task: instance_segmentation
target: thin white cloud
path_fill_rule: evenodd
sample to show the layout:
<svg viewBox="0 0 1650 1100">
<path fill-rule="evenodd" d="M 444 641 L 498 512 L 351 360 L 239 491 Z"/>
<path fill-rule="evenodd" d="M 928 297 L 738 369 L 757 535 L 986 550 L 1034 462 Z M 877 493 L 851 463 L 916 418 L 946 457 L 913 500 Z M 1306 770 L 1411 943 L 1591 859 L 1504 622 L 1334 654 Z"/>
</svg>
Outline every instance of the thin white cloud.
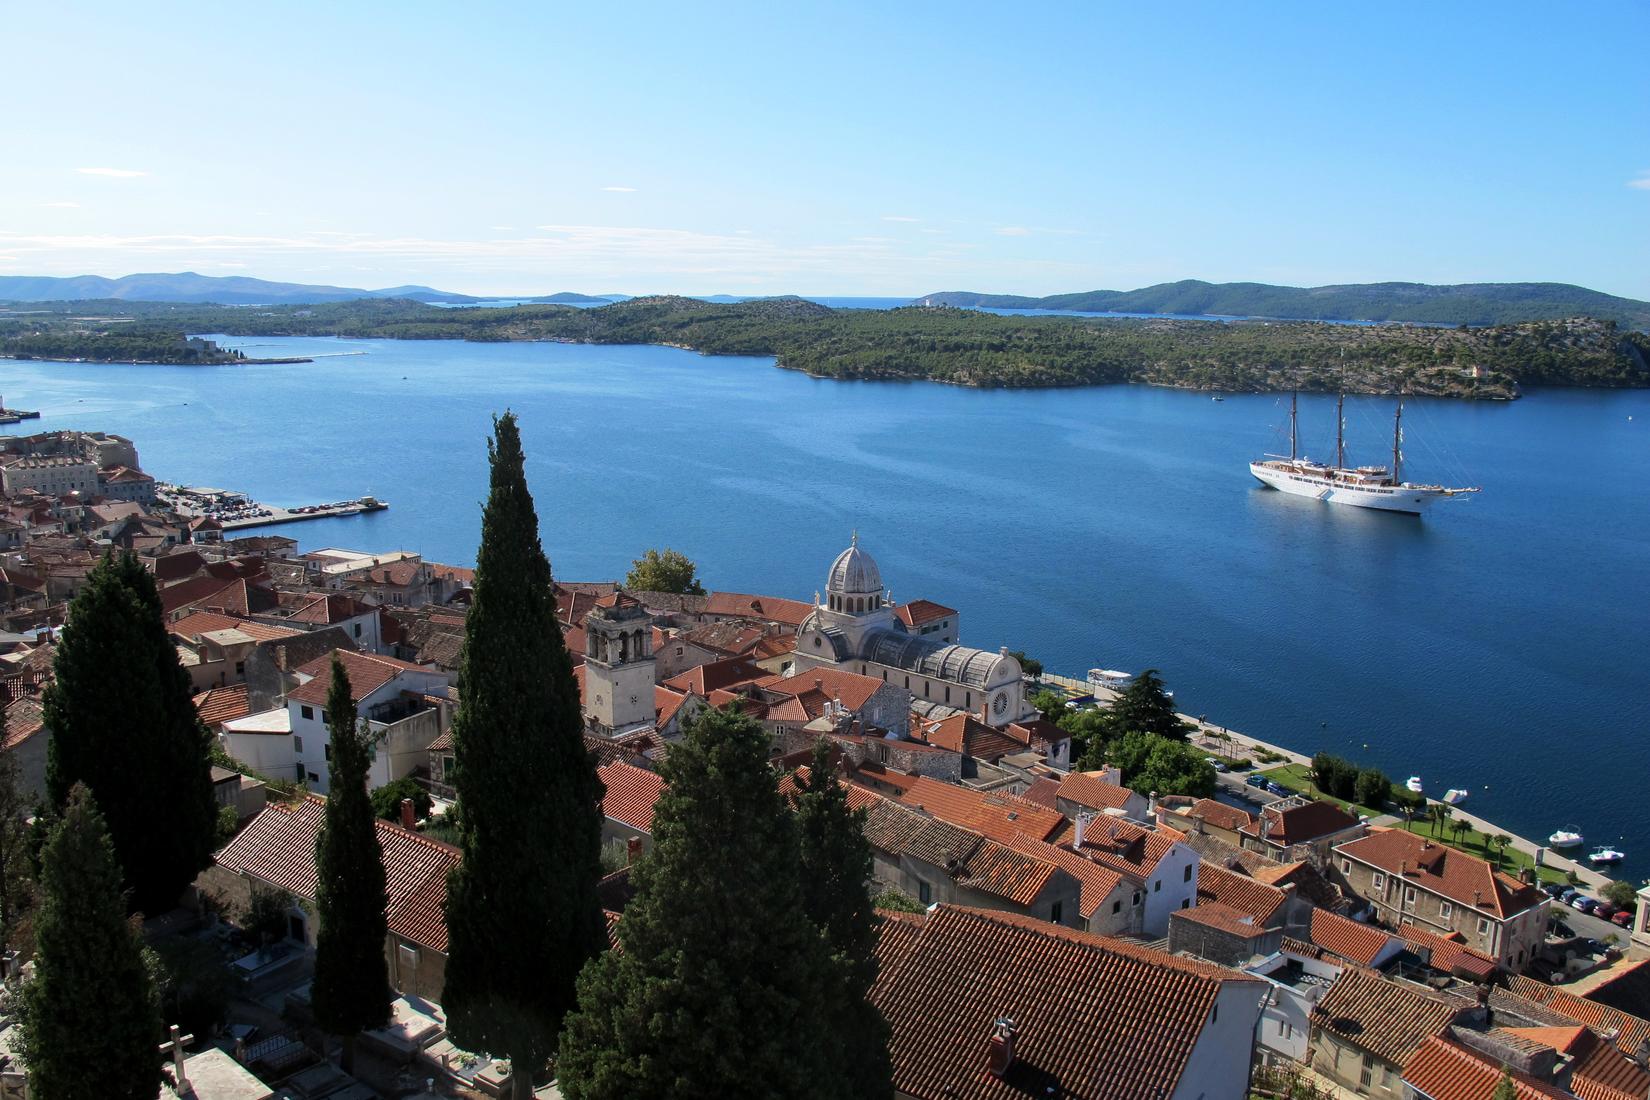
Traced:
<svg viewBox="0 0 1650 1100">
<path fill-rule="evenodd" d="M 517 227 L 508 225 L 494 225 L 489 227 L 492 231 L 516 231 Z"/>
<path fill-rule="evenodd" d="M 1638 176 L 1627 183 L 1627 187 L 1643 190 L 1650 190 L 1650 170 L 1645 170 Z"/>
<path fill-rule="evenodd" d="M 75 169 L 79 174 L 117 178 L 134 178 L 148 176 L 147 171 L 106 167 L 82 167 Z"/>
<path fill-rule="evenodd" d="M 80 204 L 72 201 L 54 201 L 40 204 L 42 207 L 62 209 L 76 209 L 80 208 Z"/>
<path fill-rule="evenodd" d="M 1031 230 L 1022 226 L 1003 226 L 996 229 L 995 233 L 1002 236 L 1021 237 L 1030 235 Z"/>
<path fill-rule="evenodd" d="M 908 223 L 915 223 L 921 220 L 915 217 L 891 215 L 885 215 L 880 219 L 885 222 Z"/>
<path fill-rule="evenodd" d="M 606 192 L 627 193 L 635 193 L 638 189 L 634 187 L 613 185 L 615 186 L 606 186 L 601 189 Z"/>
</svg>

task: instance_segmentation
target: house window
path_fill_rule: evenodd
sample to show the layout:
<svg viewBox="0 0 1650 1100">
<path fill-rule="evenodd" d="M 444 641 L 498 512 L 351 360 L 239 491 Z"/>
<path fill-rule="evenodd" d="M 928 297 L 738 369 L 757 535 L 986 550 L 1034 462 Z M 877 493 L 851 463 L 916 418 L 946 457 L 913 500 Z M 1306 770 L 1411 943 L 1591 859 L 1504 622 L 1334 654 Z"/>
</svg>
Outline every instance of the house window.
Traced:
<svg viewBox="0 0 1650 1100">
<path fill-rule="evenodd" d="M 925 905 L 931 904 L 931 888 L 928 882 L 919 880 L 919 902 Z"/>
<path fill-rule="evenodd" d="M 293 738 L 293 746 L 295 754 L 301 754 L 303 751 L 303 744 L 300 736 L 295 735 Z"/>
<path fill-rule="evenodd" d="M 1440 904 L 1439 915 L 1440 919 L 1447 920 L 1452 916 L 1453 908 L 1452 904 L 1448 902 L 1444 902 Z"/>
<path fill-rule="evenodd" d="M 399 966 L 403 974 L 410 972 L 416 973 L 419 957 L 418 948 L 405 944 L 399 944 L 397 953 Z"/>
<path fill-rule="evenodd" d="M 972 701 L 971 700 L 971 692 L 965 692 L 965 707 L 971 708 Z"/>
<path fill-rule="evenodd" d="M 683 656 L 685 651 L 683 646 L 677 646 L 675 649 L 675 655 L 679 657 Z M 818 640 L 816 637 L 816 645 Z"/>
<path fill-rule="evenodd" d="M 314 712 L 312 707 L 308 705 L 301 705 L 300 710 L 301 717 L 305 720 L 314 720 Z"/>
<path fill-rule="evenodd" d="M 1137 907 L 1141 904 L 1142 894 L 1140 891 L 1134 891 L 1132 899 L 1132 905 Z"/>
<path fill-rule="evenodd" d="M 1183 870 L 1183 882 L 1191 882 L 1193 867 L 1189 863 Z"/>
<path fill-rule="evenodd" d="M 329 743 L 324 746 L 324 756 L 326 760 L 331 761 L 332 757 L 332 745 Z"/>
<path fill-rule="evenodd" d="M 1121 903 L 1121 898 L 1113 901 L 1112 912 L 1115 916 L 1120 913 Z"/>
<path fill-rule="evenodd" d="M 1412 909 L 1415 903 L 1416 895 L 1415 889 L 1411 887 L 1405 887 L 1403 895 L 1403 904 L 1405 909 Z"/>
<path fill-rule="evenodd" d="M 944 701 L 949 704 L 951 695 L 951 689 L 949 684 L 945 686 L 944 697 Z"/>
<path fill-rule="evenodd" d="M 245 667 L 244 661 L 236 661 L 235 672 L 236 676 L 240 677 L 244 677 Z"/>
<path fill-rule="evenodd" d="M 1478 931 L 1480 935 L 1488 935 L 1491 930 L 1491 923 L 1489 919 L 1481 917 L 1478 921 Z"/>
<path fill-rule="evenodd" d="M 313 771 L 307 772 L 307 777 L 310 782 L 319 782 L 320 778 L 318 774 Z"/>
<path fill-rule="evenodd" d="M 327 710 L 322 709 L 319 716 L 322 723 L 326 723 L 328 720 Z"/>
<path fill-rule="evenodd" d="M 1062 913 L 1062 902 L 1056 901 L 1051 905 L 1051 912 L 1050 921 L 1057 924 L 1061 923 Z"/>
<path fill-rule="evenodd" d="M 910 687 L 910 677 L 906 676 L 904 679 L 904 687 L 908 690 Z"/>
<path fill-rule="evenodd" d="M 353 628 L 354 638 L 360 638 L 362 634 L 362 628 L 360 623 L 356 623 Z"/>
<path fill-rule="evenodd" d="M 1343 874 L 1350 874 L 1351 869 L 1351 865 L 1349 860 L 1343 858 L 1341 869 Z"/>
<path fill-rule="evenodd" d="M 1160 892 L 1161 884 L 1161 879 L 1153 881 L 1152 887 L 1153 893 Z"/>
<path fill-rule="evenodd" d="M 1382 873 L 1376 872 L 1372 878 L 1372 886 L 1377 891 L 1383 891 L 1385 884 L 1385 877 Z"/>
<path fill-rule="evenodd" d="M 1190 907 L 1190 899 L 1183 899 L 1179 907 L 1183 910 Z"/>
</svg>

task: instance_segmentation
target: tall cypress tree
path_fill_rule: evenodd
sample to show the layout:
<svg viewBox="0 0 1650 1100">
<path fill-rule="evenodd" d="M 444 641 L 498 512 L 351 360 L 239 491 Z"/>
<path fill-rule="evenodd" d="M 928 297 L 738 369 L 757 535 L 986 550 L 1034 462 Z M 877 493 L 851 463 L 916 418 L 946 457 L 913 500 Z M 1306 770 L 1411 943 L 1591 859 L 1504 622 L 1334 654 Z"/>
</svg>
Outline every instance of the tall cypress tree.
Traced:
<svg viewBox="0 0 1650 1100">
<path fill-rule="evenodd" d="M 550 568 L 540 544 L 538 518 L 526 484 L 518 426 L 512 413 L 496 418 L 489 448 L 491 479 L 458 678 L 460 702 L 452 727 L 463 858 L 450 877 L 447 902 L 449 954 L 442 1002 L 454 1040 L 465 1047 L 510 1055 L 519 1098 L 531 1094 L 531 1077 L 552 1055 L 563 1016 L 574 1005 L 576 976 L 587 960 L 606 948 L 605 924 L 595 890 L 600 877 L 601 785 L 583 739 L 579 692 L 555 613 Z"/>
<path fill-rule="evenodd" d="M 29 809 L 19 784 L 19 768 L 14 752 L 0 752 L 0 946 L 13 947 L 14 934 L 33 901 L 34 838 L 27 820 Z"/>
<path fill-rule="evenodd" d="M 330 791 L 317 844 L 317 908 L 319 925 L 312 991 L 313 1009 L 318 1025 L 342 1039 L 344 1071 L 353 1072 L 355 1041 L 361 1031 L 388 1023 L 391 999 L 385 951 L 387 928 L 386 875 L 372 805 L 366 787 L 371 755 L 366 734 L 359 722 L 348 675 L 335 653 L 327 709 L 332 754 L 329 769 Z"/>
<path fill-rule="evenodd" d="M 61 819 L 51 831 L 42 852 L 41 897 L 36 926 L 35 975 L 23 990 L 21 1017 L 24 1059 L 34 1100 L 81 1100 L 90 1096 L 115 1100 L 154 1100 L 161 1081 L 160 1058 L 161 1019 L 138 928 L 128 915 L 112 843 L 92 795 L 83 784 L 74 786 Z"/>
<path fill-rule="evenodd" d="M 631 870 L 634 894 L 619 925 L 624 951 L 606 953 L 580 975 L 578 1008 L 563 1029 L 557 1081 L 569 1100 L 623 1100 L 627 1098 L 773 1097 L 788 1098 L 848 1095 L 830 1060 L 835 1048 L 819 1039 L 824 1023 L 821 991 L 831 981 L 822 937 L 802 908 L 796 827 L 768 762 L 769 738 L 755 721 L 729 710 L 712 709 L 697 716 L 660 768 L 668 786 L 655 805 L 652 849 Z"/>
<path fill-rule="evenodd" d="M 46 783 L 54 805 L 63 806 L 74 783 L 85 782 L 96 798 L 106 821 L 133 907 L 150 914 L 167 911 L 210 858 L 216 839 L 218 815 L 210 778 L 210 738 L 193 706 L 190 680 L 167 633 L 156 584 L 132 553 L 108 555 L 92 570 L 81 593 L 72 601 L 55 657 L 54 681 L 43 694 L 43 717 L 50 734 Z"/>
<path fill-rule="evenodd" d="M 807 780 L 799 779 L 796 812 L 800 846 L 799 866 L 803 908 L 823 936 L 830 958 L 831 982 L 822 1002 L 826 1018 L 824 1036 L 833 1066 L 844 1082 L 843 1094 L 859 1098 L 892 1097 L 892 1073 L 888 1051 L 889 1027 L 867 995 L 877 976 L 877 918 L 869 887 L 873 871 L 873 852 L 864 832 L 866 810 L 854 810 L 839 779 L 830 743 L 823 737 L 816 742 Z"/>
</svg>

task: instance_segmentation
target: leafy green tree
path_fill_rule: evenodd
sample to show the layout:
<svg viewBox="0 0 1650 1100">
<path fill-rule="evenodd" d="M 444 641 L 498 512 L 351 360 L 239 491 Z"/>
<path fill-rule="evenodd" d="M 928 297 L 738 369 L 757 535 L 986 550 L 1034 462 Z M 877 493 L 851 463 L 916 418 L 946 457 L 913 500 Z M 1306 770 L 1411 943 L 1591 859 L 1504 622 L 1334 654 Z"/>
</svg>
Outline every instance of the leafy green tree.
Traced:
<svg viewBox="0 0 1650 1100">
<path fill-rule="evenodd" d="M 1065 698 L 1056 692 L 1048 690 L 1043 690 L 1033 694 L 1030 700 L 1031 703 L 1045 719 L 1058 723 L 1069 713 Z"/>
<path fill-rule="evenodd" d="M 889 1097 L 892 1093 L 892 1073 L 888 1053 L 889 1026 L 867 995 L 877 976 L 877 918 L 869 889 L 873 871 L 873 853 L 863 830 L 868 811 L 852 809 L 838 774 L 829 740 L 817 739 L 807 779 L 797 778 L 796 819 L 801 844 L 799 866 L 804 910 L 823 934 L 832 972 L 824 996 L 827 1028 L 821 1039 L 833 1047 L 830 1060 L 841 1077 L 846 1094 L 858 1098 Z"/>
<path fill-rule="evenodd" d="M 359 721 L 347 672 L 335 653 L 326 708 L 332 753 L 329 765 L 329 793 L 316 848 L 318 934 L 312 986 L 312 1006 L 318 1026 L 342 1039 L 342 1064 L 345 1072 L 353 1072 L 355 1043 L 358 1034 L 389 1021 L 391 995 L 384 948 L 387 932 L 386 876 L 373 807 L 366 788 L 371 750 L 366 731 Z"/>
<path fill-rule="evenodd" d="M 1635 906 L 1637 899 L 1637 892 L 1630 883 L 1620 880 L 1612 880 L 1603 887 L 1600 893 L 1604 900 L 1621 909 L 1629 909 Z"/>
<path fill-rule="evenodd" d="M 1022 650 L 1010 650 L 1009 655 L 1017 660 L 1021 667 L 1023 674 L 1035 680 L 1040 679 L 1044 670 L 1044 666 L 1040 660 L 1030 657 Z"/>
<path fill-rule="evenodd" d="M 1510 1071 L 1504 1067 L 1501 1078 L 1494 1088 L 1491 1095 L 1490 1100 L 1519 1100 L 1516 1086 L 1510 1075 Z"/>
<path fill-rule="evenodd" d="M 1113 702 L 1110 709 L 1115 727 L 1120 733 L 1138 732 L 1151 734 L 1177 741 L 1186 741 L 1191 727 L 1179 717 L 1162 680 L 1155 669 L 1146 669 Z"/>
<path fill-rule="evenodd" d="M 27 820 L 30 810 L 19 784 L 19 770 L 15 754 L 0 751 L 0 944 L 12 948 L 20 924 L 31 909 L 34 900 L 35 840 Z"/>
<path fill-rule="evenodd" d="M 1124 785 L 1144 795 L 1155 791 L 1159 796 L 1176 795 L 1207 797 L 1213 793 L 1216 783 L 1216 772 L 1204 754 L 1190 745 L 1149 733 L 1131 732 L 1120 738 L 1112 747 L 1108 760 L 1121 768 Z"/>
<path fill-rule="evenodd" d="M 1385 773 L 1375 768 L 1362 768 L 1357 771 L 1352 801 L 1375 810 L 1384 809 L 1390 795 L 1391 783 Z"/>
<path fill-rule="evenodd" d="M 74 783 L 85 782 L 101 806 L 134 908 L 153 915 L 173 908 L 186 885 L 207 865 L 217 837 L 218 812 L 210 777 L 210 738 L 193 706 L 190 681 L 166 632 L 156 583 L 132 554 L 105 555 L 71 605 L 55 658 L 55 681 L 43 694 L 44 722 L 50 733 L 46 784 L 54 806 L 63 806 Z"/>
<path fill-rule="evenodd" d="M 415 819 L 422 820 L 428 816 L 433 806 L 431 795 L 426 788 L 411 776 L 405 776 L 371 791 L 371 806 L 376 816 L 382 819 L 400 822 L 402 801 L 408 799 L 413 801 Z"/>
<path fill-rule="evenodd" d="M 509 1054 L 515 1073 L 517 1097 L 529 1097 L 533 1078 L 552 1054 L 563 1017 L 575 1002 L 575 979 L 586 961 L 607 947 L 605 921 L 595 892 L 601 873 L 601 785 L 583 738 L 579 692 L 555 613 L 550 567 L 540 543 L 538 516 L 526 483 L 519 430 L 513 413 L 496 418 L 489 448 L 490 482 L 458 680 L 460 703 L 452 728 L 463 857 L 450 878 L 446 914 L 450 947 L 442 1000 L 454 1040 L 467 1048 Z"/>
<path fill-rule="evenodd" d="M 662 551 L 649 548 L 641 558 L 635 560 L 626 578 L 624 586 L 629 589 L 680 594 L 703 595 L 704 589 L 697 579 L 695 562 L 679 552 L 668 548 Z"/>
<path fill-rule="evenodd" d="M 755 720 L 720 707 L 697 714 L 659 769 L 669 785 L 654 807 L 654 847 L 630 872 L 635 891 L 619 926 L 624 950 L 605 954 L 580 975 L 578 1010 L 566 1019 L 558 1065 L 558 1083 L 569 1100 L 683 1100 L 716 1096 L 803 1098 L 848 1095 L 831 1060 L 837 1049 L 822 994 L 832 981 L 823 938 L 806 913 L 798 871 L 797 825 L 779 793 L 769 760 L 769 739 Z"/>
<path fill-rule="evenodd" d="M 879 893 L 873 900 L 875 908 L 894 912 L 917 913 L 924 913 L 927 907 L 915 899 L 895 889 L 890 888 Z"/>
<path fill-rule="evenodd" d="M 68 794 L 61 820 L 52 829 L 43 849 L 34 977 L 23 989 L 21 1018 L 24 1061 L 29 1071 L 31 1096 L 39 1100 L 154 1100 L 161 1083 L 159 1054 L 161 1019 L 138 925 L 128 917 L 115 850 L 90 790 L 77 783 Z"/>
</svg>

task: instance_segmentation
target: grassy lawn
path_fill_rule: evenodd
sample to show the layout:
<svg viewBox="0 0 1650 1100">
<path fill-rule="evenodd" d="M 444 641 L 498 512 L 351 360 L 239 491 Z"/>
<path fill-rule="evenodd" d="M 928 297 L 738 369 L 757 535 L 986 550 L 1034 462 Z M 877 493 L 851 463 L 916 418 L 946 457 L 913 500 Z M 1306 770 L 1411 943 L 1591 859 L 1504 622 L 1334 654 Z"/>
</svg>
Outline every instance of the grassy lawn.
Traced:
<svg viewBox="0 0 1650 1100">
<path fill-rule="evenodd" d="M 1420 816 L 1406 826 L 1410 831 L 1496 863 L 1496 850 L 1488 844 L 1488 835 L 1475 829 L 1455 830 L 1456 818 L 1438 826 Z M 1291 790 L 1338 805 L 1352 813 L 1377 817 L 1392 811 L 1363 806 L 1321 794 L 1313 784 L 1309 768 L 1299 764 L 1290 764 L 1258 773 Z M 1533 866 L 1533 856 L 1509 847 L 1501 854 L 1500 867 L 1515 877 L 1523 868 Z M 1549 866 L 1540 868 L 1540 882 L 1568 882 L 1566 874 Z M 1400 789 L 1394 784 L 1395 793 Z"/>
</svg>

